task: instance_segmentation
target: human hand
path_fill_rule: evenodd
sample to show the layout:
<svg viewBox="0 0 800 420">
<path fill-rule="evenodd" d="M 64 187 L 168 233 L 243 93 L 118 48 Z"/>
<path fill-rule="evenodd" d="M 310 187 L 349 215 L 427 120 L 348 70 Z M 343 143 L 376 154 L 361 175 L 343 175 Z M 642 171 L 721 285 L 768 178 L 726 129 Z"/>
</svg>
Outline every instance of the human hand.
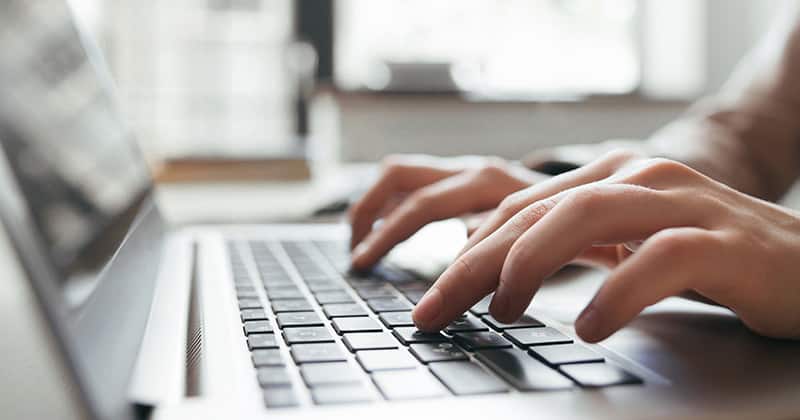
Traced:
<svg viewBox="0 0 800 420">
<path fill-rule="evenodd" d="M 751 330 L 770 337 L 800 338 L 800 265 L 800 216 L 795 212 L 736 191 L 677 162 L 661 159 L 645 159 L 628 152 L 613 152 L 587 165 L 509 195 L 468 241 L 460 256 L 440 277 L 412 312 L 416 325 L 423 330 L 440 330 L 486 295 L 495 292 L 489 311 L 500 321 L 513 322 L 524 312 L 543 279 L 578 257 L 612 268 L 607 280 L 579 316 L 574 327 L 581 338 L 590 342 L 600 341 L 622 327 L 645 308 L 665 298 L 689 291 L 732 309 Z M 623 245 L 634 241 L 644 241 L 634 253 Z"/>
<path fill-rule="evenodd" d="M 354 269 L 366 269 L 374 264 L 397 244 L 408 238 L 425 225 L 434 221 L 471 214 L 494 208 L 508 195 L 547 177 L 498 158 L 467 157 L 457 158 L 440 158 L 416 155 L 400 155 L 385 159 L 379 179 L 361 199 L 351 207 L 349 214 L 352 228 L 351 246 L 353 250 L 352 265 Z M 373 230 L 373 225 L 379 217 L 384 220 L 378 229 Z"/>
</svg>

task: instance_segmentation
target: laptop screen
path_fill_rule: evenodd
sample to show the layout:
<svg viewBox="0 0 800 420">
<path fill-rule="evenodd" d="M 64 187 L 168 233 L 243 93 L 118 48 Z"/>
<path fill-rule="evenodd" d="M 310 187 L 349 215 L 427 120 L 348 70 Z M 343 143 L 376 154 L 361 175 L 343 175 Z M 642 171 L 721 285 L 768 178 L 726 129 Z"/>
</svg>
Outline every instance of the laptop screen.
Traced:
<svg viewBox="0 0 800 420">
<path fill-rule="evenodd" d="M 104 265 L 125 235 L 150 184 L 147 168 L 134 146 L 131 135 L 116 109 L 110 91 L 110 82 L 100 59 L 90 56 L 96 48 L 88 48 L 87 41 L 77 30 L 68 7 L 64 1 L 40 1 L 12 0 L 4 3 L 0 17 L 0 142 L 41 237 L 57 270 L 67 279 L 78 273 L 95 271 Z"/>
</svg>

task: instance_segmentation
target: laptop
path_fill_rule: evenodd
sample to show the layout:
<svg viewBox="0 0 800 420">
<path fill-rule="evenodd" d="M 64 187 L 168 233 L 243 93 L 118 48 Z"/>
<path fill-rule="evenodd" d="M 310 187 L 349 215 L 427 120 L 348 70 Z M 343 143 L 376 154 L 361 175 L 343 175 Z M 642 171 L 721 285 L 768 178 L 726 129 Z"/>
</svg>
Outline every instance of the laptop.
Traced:
<svg viewBox="0 0 800 420">
<path fill-rule="evenodd" d="M 409 312 L 430 284 L 430 280 L 388 264 L 358 275 L 348 272 L 348 227 L 334 224 L 295 224 L 167 227 L 154 203 L 147 169 L 113 100 L 114 90 L 97 47 L 74 23 L 67 4 L 59 0 L 23 1 L 4 1 L 0 15 L 0 214 L 2 218 L 0 287 L 0 406 L 6 418 L 174 419 L 449 418 L 460 420 L 494 418 L 796 418 L 800 416 L 800 344 L 753 336 L 728 310 L 673 298 L 653 306 L 627 327 L 598 346 L 580 342 L 570 324 L 601 281 L 603 272 L 568 268 L 550 279 L 522 319 L 512 324 L 497 322 L 488 312 L 488 296 L 439 334 L 421 334 L 415 330 Z"/>
</svg>

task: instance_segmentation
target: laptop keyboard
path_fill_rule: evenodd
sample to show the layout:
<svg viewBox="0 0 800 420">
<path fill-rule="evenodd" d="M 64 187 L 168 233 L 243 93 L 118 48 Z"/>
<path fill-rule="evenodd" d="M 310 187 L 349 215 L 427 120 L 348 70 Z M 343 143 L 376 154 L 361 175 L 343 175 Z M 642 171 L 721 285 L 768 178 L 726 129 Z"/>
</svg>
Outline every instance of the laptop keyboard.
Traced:
<svg viewBox="0 0 800 420">
<path fill-rule="evenodd" d="M 422 333 L 416 330 L 411 319 L 412 306 L 420 300 L 429 284 L 403 271 L 379 267 L 367 276 L 348 274 L 349 255 L 345 244 L 336 242 L 293 241 L 289 242 L 231 241 L 227 245 L 246 344 L 250 350 L 256 378 L 262 388 L 266 407 L 274 408 L 350 403 L 364 403 L 380 399 L 395 400 L 498 393 L 566 390 L 577 387 L 590 388 L 643 383 L 640 378 L 606 361 L 602 355 L 528 315 L 513 324 L 499 322 L 489 315 L 490 294 L 440 333 Z"/>
</svg>

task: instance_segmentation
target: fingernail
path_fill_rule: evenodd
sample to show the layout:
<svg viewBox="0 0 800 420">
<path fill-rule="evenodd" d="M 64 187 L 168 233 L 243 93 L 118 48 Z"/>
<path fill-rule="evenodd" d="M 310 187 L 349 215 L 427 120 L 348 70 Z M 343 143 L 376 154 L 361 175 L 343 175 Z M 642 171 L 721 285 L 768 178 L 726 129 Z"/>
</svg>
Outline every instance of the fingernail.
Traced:
<svg viewBox="0 0 800 420">
<path fill-rule="evenodd" d="M 594 305 L 591 302 L 578 317 L 575 323 L 575 329 L 579 336 L 585 340 L 591 342 L 598 341 L 597 338 L 599 334 L 600 322 L 597 311 Z"/>
<path fill-rule="evenodd" d="M 425 329 L 431 325 L 439 316 L 442 310 L 443 304 L 443 298 L 441 292 L 438 287 L 432 287 L 423 297 L 413 310 L 412 314 L 412 318 L 416 326 L 421 329 Z"/>
<path fill-rule="evenodd" d="M 369 247 L 368 243 L 366 242 L 362 242 L 352 251 L 351 256 L 351 261 L 355 261 L 358 260 L 363 257 L 364 254 L 368 251 Z"/>
<path fill-rule="evenodd" d="M 509 307 L 509 299 L 507 293 L 504 293 L 501 289 L 497 289 L 492 299 L 490 306 L 490 312 L 494 317 L 502 322 L 508 320 L 510 308 Z"/>
</svg>

